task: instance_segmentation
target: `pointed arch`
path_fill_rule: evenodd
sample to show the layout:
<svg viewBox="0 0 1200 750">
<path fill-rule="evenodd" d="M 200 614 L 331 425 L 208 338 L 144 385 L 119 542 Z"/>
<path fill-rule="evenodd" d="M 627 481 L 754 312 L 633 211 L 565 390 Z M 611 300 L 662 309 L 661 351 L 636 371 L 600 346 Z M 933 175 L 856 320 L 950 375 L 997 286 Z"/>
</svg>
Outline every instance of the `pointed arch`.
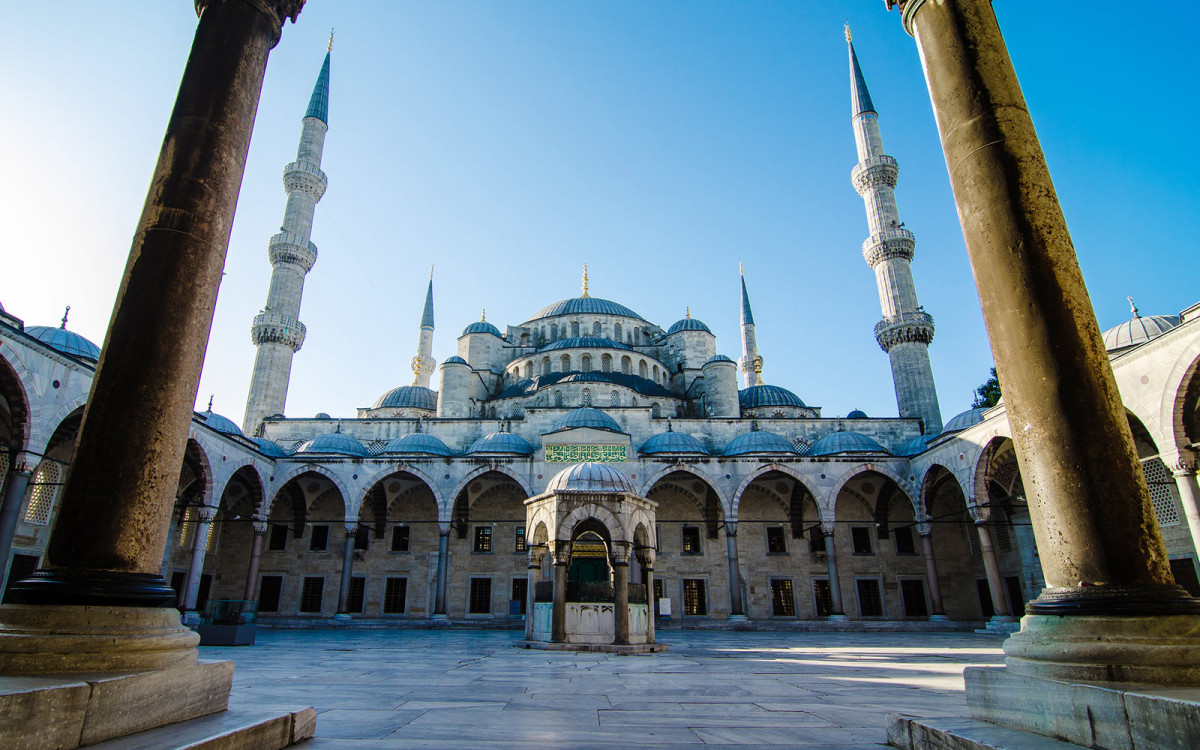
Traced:
<svg viewBox="0 0 1200 750">
<path fill-rule="evenodd" d="M 785 474 L 793 479 L 804 487 L 812 497 L 818 512 L 818 521 L 823 521 L 825 516 L 820 497 L 814 490 L 808 479 L 790 465 L 784 464 L 765 464 L 758 467 L 744 477 L 734 492 L 732 517 L 735 521 L 737 517 L 737 507 L 743 494 L 750 485 L 764 475 L 773 471 Z"/>
<path fill-rule="evenodd" d="M 272 503 L 280 490 L 289 482 L 307 473 L 318 474 L 331 482 L 341 495 L 348 514 L 353 504 L 354 513 L 357 513 L 357 493 L 352 492 L 350 485 L 339 475 L 325 466 L 318 464 L 307 463 L 293 465 L 281 476 L 277 476 L 272 483 L 273 490 L 270 494 Z"/>
<path fill-rule="evenodd" d="M 631 542 L 631 535 L 618 518 L 604 507 L 594 503 L 588 503 L 577 507 L 559 521 L 555 534 L 555 540 L 574 541 L 576 528 L 585 522 L 592 521 L 600 523 L 608 530 L 611 536 L 610 541 L 615 542 Z"/>
<path fill-rule="evenodd" d="M 895 467 L 888 464 L 873 462 L 865 462 L 852 465 L 837 478 L 830 493 L 826 497 L 826 510 L 830 519 L 835 518 L 835 508 L 838 497 L 848 482 L 864 472 L 873 472 L 881 475 L 895 482 L 908 501 L 915 516 L 920 512 L 918 501 L 919 493 L 907 476 L 902 475 Z"/>
<path fill-rule="evenodd" d="M 669 475 L 678 472 L 691 474 L 708 485 L 717 496 L 725 513 L 729 515 L 731 505 L 729 495 L 722 490 L 722 486 L 718 483 L 717 479 L 709 474 L 700 466 L 691 464 L 675 463 L 663 467 L 651 475 L 642 484 L 640 495 L 646 497 L 657 482 Z"/>
<path fill-rule="evenodd" d="M 471 471 L 455 484 L 452 492 L 447 495 L 456 499 L 471 482 L 485 474 L 493 472 L 503 474 L 518 484 L 527 497 L 532 497 L 535 493 L 527 480 L 507 466 L 498 463 L 481 466 Z"/>
<path fill-rule="evenodd" d="M 367 476 L 361 485 L 363 489 L 359 496 L 359 505 L 369 491 L 385 478 L 398 473 L 408 473 L 422 481 L 431 490 L 440 515 L 446 504 L 445 496 L 441 491 L 439 486 L 432 476 L 418 467 L 405 463 L 401 463 L 397 465 L 386 466 Z M 357 505 L 354 510 L 358 511 Z"/>
</svg>

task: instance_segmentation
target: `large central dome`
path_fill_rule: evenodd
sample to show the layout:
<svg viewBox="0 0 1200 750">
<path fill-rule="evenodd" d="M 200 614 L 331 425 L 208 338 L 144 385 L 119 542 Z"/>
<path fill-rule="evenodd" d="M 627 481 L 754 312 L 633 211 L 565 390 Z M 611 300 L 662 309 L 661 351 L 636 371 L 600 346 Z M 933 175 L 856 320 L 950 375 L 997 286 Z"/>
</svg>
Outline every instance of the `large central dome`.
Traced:
<svg viewBox="0 0 1200 750">
<path fill-rule="evenodd" d="M 588 296 L 583 296 L 560 301 L 543 308 L 525 322 L 531 322 L 546 318 L 565 315 L 592 314 L 621 316 L 641 320 L 645 320 L 641 315 L 624 306 L 606 299 Z"/>
</svg>

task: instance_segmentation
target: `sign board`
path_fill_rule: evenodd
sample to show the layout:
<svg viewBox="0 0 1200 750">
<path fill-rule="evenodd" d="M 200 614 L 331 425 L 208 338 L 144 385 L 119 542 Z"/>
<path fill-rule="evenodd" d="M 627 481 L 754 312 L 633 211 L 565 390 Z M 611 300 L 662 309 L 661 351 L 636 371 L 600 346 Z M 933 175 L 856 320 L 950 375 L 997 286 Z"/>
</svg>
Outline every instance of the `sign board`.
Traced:
<svg viewBox="0 0 1200 750">
<path fill-rule="evenodd" d="M 612 462 L 627 462 L 627 445 L 599 445 L 565 444 L 563 445 L 545 445 L 545 462 L 550 463 Z"/>
</svg>

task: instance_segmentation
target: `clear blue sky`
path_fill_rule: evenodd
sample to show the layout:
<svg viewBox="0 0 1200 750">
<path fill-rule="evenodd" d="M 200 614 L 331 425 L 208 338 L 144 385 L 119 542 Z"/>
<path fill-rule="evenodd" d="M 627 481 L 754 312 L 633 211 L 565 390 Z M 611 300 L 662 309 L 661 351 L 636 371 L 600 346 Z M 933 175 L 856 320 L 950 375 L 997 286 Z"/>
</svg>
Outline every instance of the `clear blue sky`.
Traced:
<svg viewBox="0 0 1200 750">
<path fill-rule="evenodd" d="M 287 414 L 351 416 L 391 387 L 408 383 L 429 265 L 436 264 L 436 359 L 455 353 L 455 338 L 484 308 L 494 324 L 520 323 L 543 305 L 578 294 L 581 265 L 590 264 L 592 294 L 624 303 L 665 328 L 690 310 L 717 334 L 719 352 L 739 356 L 737 260 L 745 262 L 767 382 L 789 388 L 831 417 L 859 408 L 876 417 L 896 414 L 888 362 L 871 335 L 880 313 L 874 278 L 859 250 L 867 231 L 863 207 L 848 178 L 855 161 L 843 20 L 849 19 L 888 149 L 902 166 L 897 196 L 902 218 L 919 239 L 914 270 L 920 301 L 938 322 L 931 354 L 945 418 L 967 407 L 992 363 L 914 42 L 879 2 L 464 2 L 311 2 L 271 55 L 198 399 L 240 423 L 253 360 L 248 323 L 264 303 L 270 271 L 265 244 L 283 220 L 282 166 L 294 158 L 300 123 L 332 27 L 336 27 L 325 170 L 331 179 L 312 231 L 321 256 L 307 280 L 302 311 L 309 338 L 294 362 Z M 191 1 L 16 4 L 6 10 L 8 35 L 0 53 L 8 102 L 0 127 L 0 242 L 4 260 L 0 304 L 30 324 L 55 324 L 71 304 L 70 328 L 101 342 L 195 25 Z M 1199 173 L 1193 162 L 1197 113 L 1193 38 L 1200 10 L 1183 2 L 1140 13 L 1124 2 L 998 3 L 996 8 L 1044 146 L 1102 328 L 1129 318 L 1126 295 L 1133 295 L 1144 314 L 1173 314 L 1197 300 Z"/>
</svg>

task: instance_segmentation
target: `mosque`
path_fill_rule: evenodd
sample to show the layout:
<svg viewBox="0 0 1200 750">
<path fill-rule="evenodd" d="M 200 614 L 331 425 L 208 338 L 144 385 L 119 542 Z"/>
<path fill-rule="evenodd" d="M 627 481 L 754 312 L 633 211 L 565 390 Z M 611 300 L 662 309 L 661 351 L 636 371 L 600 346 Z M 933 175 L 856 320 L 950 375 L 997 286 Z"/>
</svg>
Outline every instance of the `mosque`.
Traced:
<svg viewBox="0 0 1200 750">
<path fill-rule="evenodd" d="M 878 285 L 882 316 L 873 333 L 891 363 L 899 416 L 827 417 L 782 385 L 764 383 L 749 286 L 740 280 L 741 341 L 720 344 L 705 323 L 690 316 L 663 326 L 618 302 L 591 296 L 585 267 L 580 294 L 550 304 L 503 328 L 483 318 L 462 327 L 454 357 L 434 361 L 435 284 L 429 279 L 411 382 L 399 384 L 353 415 L 284 416 L 291 363 L 306 339 L 299 313 L 305 277 L 316 266 L 313 213 L 328 184 L 320 162 L 328 124 L 330 56 L 326 56 L 303 119 L 297 159 L 283 169 L 287 203 L 282 228 L 267 244 L 273 269 L 266 305 L 250 326 L 257 353 L 242 426 L 208 408 L 192 420 L 163 570 L 192 621 L 209 600 L 256 600 L 261 623 L 293 627 L 346 621 L 382 626 L 429 625 L 513 627 L 541 600 L 551 565 L 566 565 L 571 583 L 606 582 L 627 565 L 631 601 L 653 601 L 659 624 L 689 627 L 987 628 L 1006 632 L 1044 585 L 1004 403 L 942 419 L 928 353 L 936 326 L 919 303 L 911 267 L 916 243 L 895 207 L 898 162 L 884 151 L 877 114 L 851 43 L 851 121 L 859 159 L 850 179 L 864 201 L 869 234 L 861 249 Z M 0 311 L 0 472 L 4 479 L 0 534 L 5 584 L 27 577 L 43 558 L 101 349 L 62 325 L 29 326 L 9 311 Z M 1200 439 L 1200 312 L 1200 303 L 1177 315 L 1133 317 L 1104 336 L 1177 581 L 1199 596 L 1196 547 L 1200 534 L 1194 449 Z M 654 521 L 624 549 L 602 527 L 586 526 L 567 539 L 528 524 L 530 503 L 548 493 L 604 491 L 654 507 Z"/>
</svg>

